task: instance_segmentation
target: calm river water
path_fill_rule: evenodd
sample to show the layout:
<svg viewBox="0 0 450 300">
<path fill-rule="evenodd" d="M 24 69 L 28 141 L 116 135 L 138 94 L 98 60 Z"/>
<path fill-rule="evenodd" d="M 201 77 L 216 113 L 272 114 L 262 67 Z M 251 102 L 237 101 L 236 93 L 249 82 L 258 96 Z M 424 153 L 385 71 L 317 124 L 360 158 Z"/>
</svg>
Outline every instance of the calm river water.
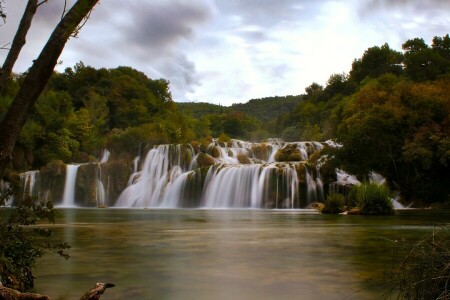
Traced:
<svg viewBox="0 0 450 300">
<path fill-rule="evenodd" d="M 383 279 L 383 271 L 389 269 L 395 240 L 404 238 L 409 239 L 431 233 L 434 225 L 450 221 L 450 214 L 427 211 L 403 211 L 400 215 L 387 217 L 348 216 L 342 215 L 323 215 L 307 210 L 153 210 L 91 209 L 66 209 L 59 211 L 59 218 L 54 229 L 55 239 L 68 242 L 72 247 L 70 251 L 71 258 L 67 261 L 54 255 L 47 255 L 40 263 L 37 270 L 36 290 L 55 299 L 76 299 L 97 282 L 112 282 L 117 286 L 107 290 L 102 299 L 333 299 L 380 299 L 386 289 L 379 286 Z"/>
</svg>

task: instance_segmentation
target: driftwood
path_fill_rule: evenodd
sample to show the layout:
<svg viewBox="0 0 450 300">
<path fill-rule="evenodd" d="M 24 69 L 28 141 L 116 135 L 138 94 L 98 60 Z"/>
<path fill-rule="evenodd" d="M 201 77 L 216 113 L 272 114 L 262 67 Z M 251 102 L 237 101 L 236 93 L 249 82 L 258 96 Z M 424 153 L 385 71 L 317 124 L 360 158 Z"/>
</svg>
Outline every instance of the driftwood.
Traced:
<svg viewBox="0 0 450 300">
<path fill-rule="evenodd" d="M 44 295 L 29 293 L 22 293 L 16 290 L 5 287 L 0 284 L 0 300 L 50 300 L 49 296 Z M 83 295 L 79 300 L 98 300 L 108 287 L 109 288 L 113 287 L 116 285 L 109 283 L 98 283 Z"/>
<path fill-rule="evenodd" d="M 0 286 L 0 300 L 50 300 L 49 296 L 36 294 L 28 293 L 22 293 L 16 290 L 5 287 L 1 285 Z"/>
<path fill-rule="evenodd" d="M 111 283 L 96 283 L 96 285 L 83 295 L 80 299 L 81 300 L 98 300 L 100 297 L 105 291 L 108 288 L 114 287 L 115 285 Z"/>
</svg>

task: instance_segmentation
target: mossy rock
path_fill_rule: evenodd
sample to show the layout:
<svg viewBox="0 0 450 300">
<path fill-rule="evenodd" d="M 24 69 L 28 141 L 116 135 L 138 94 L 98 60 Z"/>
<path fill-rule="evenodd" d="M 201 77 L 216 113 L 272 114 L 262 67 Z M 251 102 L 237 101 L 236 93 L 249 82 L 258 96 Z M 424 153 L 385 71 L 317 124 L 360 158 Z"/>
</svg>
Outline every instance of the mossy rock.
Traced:
<svg viewBox="0 0 450 300">
<path fill-rule="evenodd" d="M 263 143 L 259 143 L 261 144 L 257 144 L 253 145 L 251 149 L 253 153 L 254 157 L 255 157 L 258 159 L 267 161 L 273 148 L 272 145 Z"/>
<path fill-rule="evenodd" d="M 237 153 L 237 160 L 240 162 L 238 163 L 245 164 L 251 164 L 251 162 L 249 158 L 244 154 L 239 153 L 238 155 Z"/>
<path fill-rule="evenodd" d="M 302 157 L 300 151 L 296 145 L 292 144 L 293 145 L 288 145 L 281 149 L 279 149 L 275 155 L 275 161 L 280 162 L 298 161 L 302 161 Z"/>
<path fill-rule="evenodd" d="M 199 153 L 199 154 L 197 157 L 197 165 L 200 167 L 207 167 L 211 166 L 215 164 L 215 162 L 214 158 L 209 155 L 205 153 Z"/>
<path fill-rule="evenodd" d="M 211 156 L 215 158 L 220 158 L 221 156 L 221 152 L 219 147 L 218 146 L 214 146 L 214 148 L 213 146 L 211 150 L 210 153 L 211 151 Z"/>
<path fill-rule="evenodd" d="M 197 153 L 200 151 L 201 145 L 198 141 L 193 141 L 190 143 L 193 148 L 196 154 Z"/>
</svg>

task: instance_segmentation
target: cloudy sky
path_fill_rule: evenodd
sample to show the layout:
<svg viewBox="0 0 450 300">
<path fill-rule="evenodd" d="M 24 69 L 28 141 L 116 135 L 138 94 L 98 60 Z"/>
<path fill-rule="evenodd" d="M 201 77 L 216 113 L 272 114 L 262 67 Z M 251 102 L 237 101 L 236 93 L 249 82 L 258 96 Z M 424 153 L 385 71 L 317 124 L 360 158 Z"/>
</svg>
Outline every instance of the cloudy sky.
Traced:
<svg viewBox="0 0 450 300">
<path fill-rule="evenodd" d="M 304 88 L 314 82 L 324 84 L 331 74 L 349 72 L 353 59 L 360 57 L 367 48 L 387 42 L 394 49 L 401 50 L 401 44 L 410 38 L 421 37 L 429 44 L 434 36 L 443 36 L 450 32 L 450 0 L 343 0 L 339 1 L 317 0 L 145 0 L 137 1 L 101 0 L 78 37 L 69 41 L 61 57 L 61 63 L 57 68 L 60 72 L 80 61 L 89 66 L 112 68 L 122 65 L 130 66 L 144 72 L 151 78 L 164 78 L 170 81 L 174 101 L 200 101 L 226 105 L 268 96 L 304 94 Z M 64 0 L 50 0 L 39 8 L 27 38 L 27 43 L 15 67 L 15 72 L 24 72 L 37 56 L 61 16 Z M 11 41 L 27 0 L 6 0 L 7 22 L 0 27 L 0 41 L 2 45 Z M 0 63 L 6 54 L 3 49 L 0 53 Z"/>
</svg>

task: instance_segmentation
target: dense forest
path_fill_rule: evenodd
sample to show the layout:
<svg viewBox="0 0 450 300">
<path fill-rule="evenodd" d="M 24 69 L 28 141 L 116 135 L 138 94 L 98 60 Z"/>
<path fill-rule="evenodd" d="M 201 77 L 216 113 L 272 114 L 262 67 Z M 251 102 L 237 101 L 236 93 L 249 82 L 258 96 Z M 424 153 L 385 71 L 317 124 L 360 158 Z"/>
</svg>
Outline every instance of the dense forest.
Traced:
<svg viewBox="0 0 450 300">
<path fill-rule="evenodd" d="M 354 60 L 348 73 L 332 74 L 324 86 L 314 82 L 306 88 L 304 95 L 262 98 L 226 107 L 205 103 L 175 103 L 171 96 L 169 82 L 163 79 L 150 79 L 142 72 L 123 66 L 112 69 L 95 69 L 81 62 L 61 73 L 54 72 L 46 89 L 39 99 L 16 144 L 11 169 L 21 171 L 40 168 L 54 161 L 62 161 L 66 163 L 91 161 L 97 159 L 103 149 L 108 148 L 114 157 L 129 160 L 145 148 L 164 143 L 207 142 L 213 137 L 246 139 L 256 141 L 279 136 L 286 141 L 335 139 L 344 146 L 334 154 L 338 165 L 361 178 L 372 170 L 384 175 L 393 189 L 401 191 L 402 198 L 419 203 L 443 202 L 449 200 L 450 124 L 450 36 L 434 37 L 431 46 L 419 38 L 405 41 L 402 52 L 391 49 L 388 44 L 368 48 L 360 58 Z M 4 116 L 25 75 L 17 73 L 0 96 L 0 119 Z"/>
</svg>

